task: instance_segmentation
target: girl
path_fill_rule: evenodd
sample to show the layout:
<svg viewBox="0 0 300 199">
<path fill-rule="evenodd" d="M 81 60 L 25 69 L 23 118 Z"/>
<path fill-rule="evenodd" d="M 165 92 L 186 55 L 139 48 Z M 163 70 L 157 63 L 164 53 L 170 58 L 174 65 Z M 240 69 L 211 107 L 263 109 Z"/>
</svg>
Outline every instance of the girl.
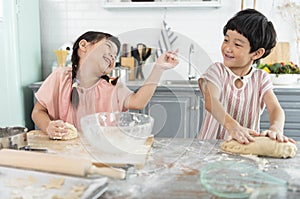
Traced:
<svg viewBox="0 0 300 199">
<path fill-rule="evenodd" d="M 223 56 L 223 63 L 216 63 L 209 67 L 208 69 L 198 81 L 202 93 L 204 97 L 206 110 L 199 136 L 202 139 L 217 139 L 232 138 L 241 143 L 247 144 L 255 139 L 251 136 L 268 136 L 272 139 L 276 139 L 281 142 L 294 141 L 284 136 L 283 132 L 285 117 L 284 112 L 279 103 L 273 91 L 273 86 L 268 75 L 265 71 L 255 69 L 252 65 L 268 55 L 276 43 L 276 34 L 272 22 L 268 21 L 264 15 L 253 9 L 247 9 L 237 13 L 235 16 L 228 21 L 223 30 L 224 40 L 221 47 L 221 51 Z M 260 116 L 266 106 L 270 121 L 270 129 L 259 134 L 260 128 Z"/>
<path fill-rule="evenodd" d="M 177 52 L 168 51 L 159 57 L 150 75 L 141 88 L 135 93 L 130 90 L 121 82 L 116 79 L 111 79 L 107 76 L 115 66 L 116 58 L 120 49 L 120 43 L 118 39 L 110 34 L 99 32 L 90 31 L 85 33 L 77 39 L 73 46 L 72 63 L 72 67 L 61 67 L 54 71 L 43 83 L 35 95 L 37 101 L 32 112 L 32 118 L 35 123 L 40 129 L 48 134 L 50 138 L 64 136 L 67 132 L 65 122 L 73 124 L 80 131 L 80 118 L 85 115 L 100 112 L 108 112 L 125 111 L 128 109 L 142 109 L 148 103 L 154 92 L 164 70 L 175 67 L 178 63 L 177 57 Z"/>
</svg>

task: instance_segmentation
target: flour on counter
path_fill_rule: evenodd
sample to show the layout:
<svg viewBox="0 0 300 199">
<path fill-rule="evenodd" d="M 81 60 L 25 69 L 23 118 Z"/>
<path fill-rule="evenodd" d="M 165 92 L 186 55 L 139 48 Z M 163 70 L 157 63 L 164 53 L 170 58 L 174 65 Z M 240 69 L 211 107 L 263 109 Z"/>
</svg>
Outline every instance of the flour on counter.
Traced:
<svg viewBox="0 0 300 199">
<path fill-rule="evenodd" d="M 266 171 L 268 166 L 269 166 L 269 163 L 267 159 L 261 158 L 260 158 L 256 155 L 242 155 L 240 156 L 244 157 L 254 160 L 258 165 L 258 169 L 264 171 Z"/>
</svg>

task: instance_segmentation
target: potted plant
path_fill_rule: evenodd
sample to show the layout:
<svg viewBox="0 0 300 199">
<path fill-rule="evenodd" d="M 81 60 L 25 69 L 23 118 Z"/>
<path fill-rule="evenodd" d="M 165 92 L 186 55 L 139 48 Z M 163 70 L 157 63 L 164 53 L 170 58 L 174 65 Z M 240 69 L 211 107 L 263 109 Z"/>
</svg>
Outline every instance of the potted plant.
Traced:
<svg viewBox="0 0 300 199">
<path fill-rule="evenodd" d="M 269 73 L 271 77 L 271 81 L 275 84 L 283 85 L 297 83 L 297 82 L 300 77 L 300 70 L 298 66 L 292 62 L 276 62 L 278 63 L 268 64 L 260 64 L 258 65 L 258 69 L 260 69 L 264 70 L 268 73 Z"/>
</svg>

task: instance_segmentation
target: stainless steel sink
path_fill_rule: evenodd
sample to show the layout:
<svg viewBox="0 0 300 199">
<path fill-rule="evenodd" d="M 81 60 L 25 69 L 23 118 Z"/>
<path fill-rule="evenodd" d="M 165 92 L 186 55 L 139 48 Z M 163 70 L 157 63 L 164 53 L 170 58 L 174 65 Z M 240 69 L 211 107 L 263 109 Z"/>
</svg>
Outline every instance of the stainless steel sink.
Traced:
<svg viewBox="0 0 300 199">
<path fill-rule="evenodd" d="M 163 83 L 163 84 L 168 85 L 198 85 L 198 81 L 196 80 L 165 80 Z"/>
</svg>

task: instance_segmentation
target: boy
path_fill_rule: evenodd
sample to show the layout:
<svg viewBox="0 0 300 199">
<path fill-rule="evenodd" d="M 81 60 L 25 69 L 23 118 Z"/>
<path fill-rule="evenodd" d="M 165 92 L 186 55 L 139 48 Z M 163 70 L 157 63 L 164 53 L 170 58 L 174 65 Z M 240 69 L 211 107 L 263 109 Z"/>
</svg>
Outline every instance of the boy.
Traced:
<svg viewBox="0 0 300 199">
<path fill-rule="evenodd" d="M 281 142 L 294 141 L 283 135 L 285 115 L 273 91 L 273 86 L 268 75 L 265 71 L 254 68 L 253 64 L 257 63 L 260 59 L 266 57 L 276 45 L 276 33 L 272 23 L 261 13 L 253 9 L 247 9 L 239 12 L 232 18 L 227 23 L 223 28 L 224 40 L 221 47 L 221 51 L 223 56 L 223 63 L 216 63 L 209 67 L 208 69 L 198 81 L 200 89 L 204 97 L 206 110 L 199 136 L 200 139 L 235 139 L 240 143 L 247 144 L 255 139 L 251 136 L 268 136 Z M 270 123 L 270 129 L 259 134 L 260 128 L 260 116 L 266 106 L 269 115 Z"/>
</svg>

